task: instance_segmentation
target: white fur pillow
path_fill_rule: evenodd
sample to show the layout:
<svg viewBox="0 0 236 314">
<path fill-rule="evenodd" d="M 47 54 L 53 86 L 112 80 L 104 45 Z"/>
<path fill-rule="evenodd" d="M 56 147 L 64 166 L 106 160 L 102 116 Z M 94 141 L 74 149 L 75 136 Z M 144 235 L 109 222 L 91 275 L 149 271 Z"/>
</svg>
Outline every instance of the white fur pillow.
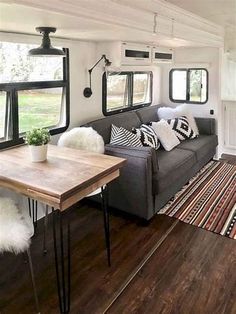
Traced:
<svg viewBox="0 0 236 314">
<path fill-rule="evenodd" d="M 76 127 L 78 128 L 74 128 L 69 131 L 62 134 L 58 142 L 58 146 L 64 146 L 66 147 L 79 149 L 88 151 L 100 153 L 104 153 L 104 142 L 102 136 L 101 136 L 91 127 Z"/>
<path fill-rule="evenodd" d="M 184 104 L 180 105 L 175 108 L 166 107 L 162 107 L 158 109 L 158 115 L 159 119 L 163 119 L 168 120 L 166 119 L 171 119 L 183 116 L 186 116 L 189 122 L 189 124 L 191 128 L 197 136 L 199 135 L 199 131 L 195 120 L 187 104 Z"/>
<path fill-rule="evenodd" d="M 166 121 L 162 119 L 158 122 L 151 122 L 150 124 L 156 134 L 162 145 L 166 151 L 170 151 L 171 150 L 180 143 L 179 139 L 177 137 L 171 127 Z"/>
</svg>

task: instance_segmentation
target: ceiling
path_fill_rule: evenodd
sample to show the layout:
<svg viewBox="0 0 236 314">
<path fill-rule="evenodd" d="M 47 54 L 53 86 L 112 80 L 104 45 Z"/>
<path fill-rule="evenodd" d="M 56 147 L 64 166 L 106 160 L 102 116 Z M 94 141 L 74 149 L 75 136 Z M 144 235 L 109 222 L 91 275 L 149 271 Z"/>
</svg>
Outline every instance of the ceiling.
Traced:
<svg viewBox="0 0 236 314">
<path fill-rule="evenodd" d="M 148 43 L 172 47 L 191 46 L 207 46 L 221 47 L 223 40 L 223 34 L 222 30 L 219 26 L 181 9 L 179 9 L 163 0 L 72 0 L 52 0 L 48 1 L 28 0 L 0 0 L 0 32 L 13 32 L 31 34 L 35 34 L 35 26 L 50 26 L 57 27 L 57 31 L 55 37 L 67 38 L 77 40 L 95 41 L 114 40 L 128 41 Z M 153 36 L 154 12 L 158 12 L 157 23 L 157 34 Z M 187 0 L 179 2 L 187 3 L 195 1 Z M 208 1 L 197 0 L 203 3 Z"/>
<path fill-rule="evenodd" d="M 236 0 L 166 0 L 166 2 L 173 4 L 183 9 L 191 12 L 209 20 L 215 23 L 224 27 L 226 32 L 227 45 L 236 47 Z"/>
</svg>

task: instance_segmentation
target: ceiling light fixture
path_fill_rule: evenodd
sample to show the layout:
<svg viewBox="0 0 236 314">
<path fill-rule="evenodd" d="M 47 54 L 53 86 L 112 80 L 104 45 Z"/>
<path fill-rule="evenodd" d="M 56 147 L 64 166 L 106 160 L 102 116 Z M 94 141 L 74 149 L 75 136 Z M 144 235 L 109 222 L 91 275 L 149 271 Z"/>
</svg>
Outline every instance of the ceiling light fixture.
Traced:
<svg viewBox="0 0 236 314">
<path fill-rule="evenodd" d="M 83 92 L 84 96 L 87 98 L 91 97 L 92 93 L 91 79 L 91 75 L 94 68 L 99 64 L 101 60 L 104 60 L 105 66 L 105 68 L 111 65 L 112 63 L 108 60 L 110 59 L 107 59 L 105 54 L 103 54 L 101 58 L 95 63 L 93 67 L 88 70 L 89 74 L 89 87 L 86 87 Z"/>
<path fill-rule="evenodd" d="M 29 50 L 28 55 L 31 56 L 37 57 L 44 56 L 58 56 L 63 57 L 65 56 L 65 52 L 63 50 L 55 48 L 51 45 L 51 41 L 49 35 L 49 33 L 54 33 L 56 32 L 56 28 L 52 27 L 37 27 L 35 30 L 43 35 L 42 42 L 41 46 L 37 48 L 32 48 L 34 49 Z"/>
<path fill-rule="evenodd" d="M 175 19 L 173 18 L 170 20 L 172 21 L 171 28 L 171 36 L 172 40 L 177 40 L 179 39 L 175 37 Z"/>
</svg>

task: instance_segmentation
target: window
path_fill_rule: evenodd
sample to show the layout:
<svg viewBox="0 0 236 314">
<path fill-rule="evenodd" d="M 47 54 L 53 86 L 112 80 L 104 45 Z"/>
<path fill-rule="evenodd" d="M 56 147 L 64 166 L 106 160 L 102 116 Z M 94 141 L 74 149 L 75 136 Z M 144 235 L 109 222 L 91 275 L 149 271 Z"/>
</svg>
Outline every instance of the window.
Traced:
<svg viewBox="0 0 236 314">
<path fill-rule="evenodd" d="M 171 101 L 176 102 L 182 102 L 200 104 L 205 104 L 208 99 L 208 71 L 205 69 L 192 68 L 190 69 L 171 69 L 169 76 L 169 84 L 170 88 L 169 95 Z"/>
<path fill-rule="evenodd" d="M 109 73 L 103 73 L 103 111 L 104 115 L 109 115 L 138 108 L 141 107 L 150 105 L 152 101 L 152 72 L 113 72 Z"/>
<path fill-rule="evenodd" d="M 66 58 L 54 57 L 30 57 L 27 55 L 29 50 L 35 45 L 0 42 L 0 148 L 5 148 L 23 143 L 23 139 L 24 133 L 34 128 L 40 128 L 42 127 L 49 128 L 52 135 L 65 131 L 69 124 L 69 53 L 68 49 L 64 49 L 66 53 Z"/>
</svg>

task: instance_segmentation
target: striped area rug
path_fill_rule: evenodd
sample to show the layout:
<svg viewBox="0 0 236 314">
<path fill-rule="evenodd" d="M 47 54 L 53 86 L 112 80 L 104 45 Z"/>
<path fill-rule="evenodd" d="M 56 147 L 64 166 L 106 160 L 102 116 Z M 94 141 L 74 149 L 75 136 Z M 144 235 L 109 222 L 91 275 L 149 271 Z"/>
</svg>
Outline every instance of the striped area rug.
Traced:
<svg viewBox="0 0 236 314">
<path fill-rule="evenodd" d="M 174 217 L 186 223 L 191 224 L 233 239 L 236 239 L 236 166 L 221 162 L 212 161 L 208 164 L 179 192 L 175 196 L 159 213 Z"/>
</svg>

